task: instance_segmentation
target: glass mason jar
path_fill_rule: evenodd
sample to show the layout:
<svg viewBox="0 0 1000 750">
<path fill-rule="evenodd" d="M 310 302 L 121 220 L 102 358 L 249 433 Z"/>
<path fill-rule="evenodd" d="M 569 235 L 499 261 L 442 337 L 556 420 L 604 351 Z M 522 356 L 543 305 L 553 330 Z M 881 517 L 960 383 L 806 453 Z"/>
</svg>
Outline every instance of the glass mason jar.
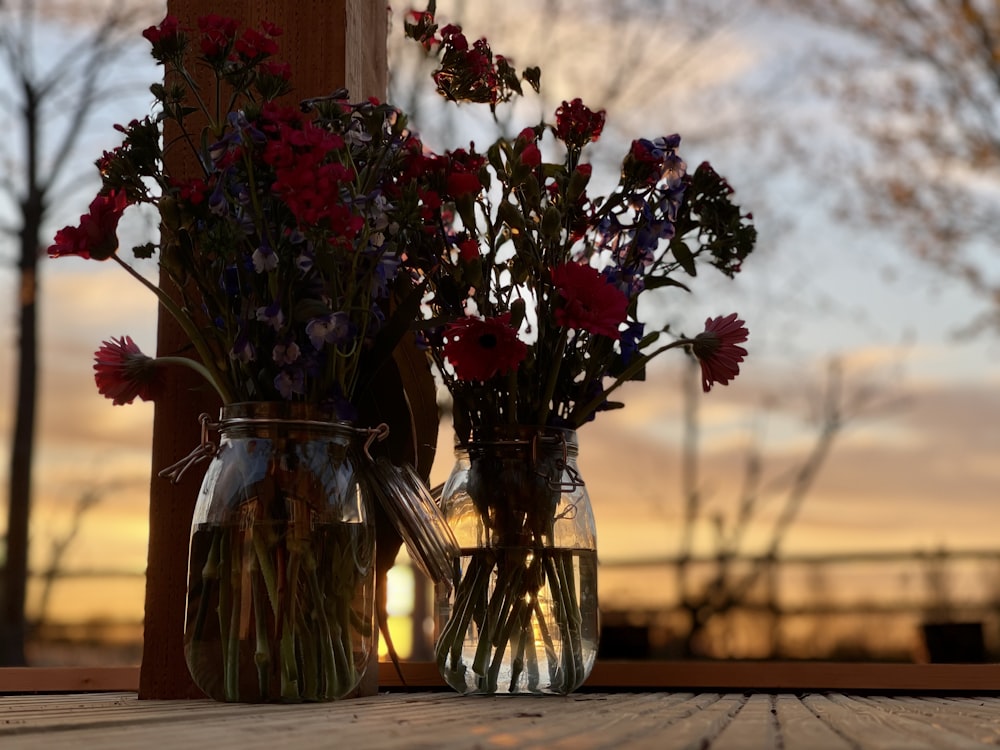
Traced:
<svg viewBox="0 0 1000 750">
<path fill-rule="evenodd" d="M 521 427 L 477 432 L 469 444 L 456 446 L 456 462 L 442 492 L 441 509 L 461 548 L 452 585 L 436 585 L 437 664 L 448 685 L 463 693 L 569 693 L 581 685 L 591 671 L 597 653 L 599 636 L 596 530 L 588 493 L 577 467 L 578 440 L 575 431 L 549 428 Z"/>
<path fill-rule="evenodd" d="M 358 471 L 357 431 L 348 423 L 327 421 L 310 405 L 263 402 L 224 406 L 218 426 L 221 442 L 203 480 L 192 523 L 184 645 L 186 661 L 196 685 L 217 701 L 259 702 L 327 701 L 343 697 L 356 688 L 366 668 L 374 636 L 374 520 Z"/>
</svg>

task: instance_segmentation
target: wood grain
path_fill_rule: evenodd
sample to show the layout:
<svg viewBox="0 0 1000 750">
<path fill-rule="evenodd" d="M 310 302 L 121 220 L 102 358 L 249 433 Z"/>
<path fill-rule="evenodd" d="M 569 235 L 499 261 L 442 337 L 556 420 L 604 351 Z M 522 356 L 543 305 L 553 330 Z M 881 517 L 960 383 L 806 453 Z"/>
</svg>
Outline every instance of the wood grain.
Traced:
<svg viewBox="0 0 1000 750">
<path fill-rule="evenodd" d="M 205 700 L 139 701 L 134 693 L 9 696 L 0 701 L 0 747 L 55 750 L 65 748 L 206 747 L 251 750 L 289 746 L 300 750 L 338 746 L 382 750 L 434 748 L 564 748 L 568 750 L 668 748 L 672 750 L 877 750 L 970 750 L 997 746 L 994 727 L 1000 724 L 1000 697 L 920 698 L 840 694 L 621 692 L 575 694 L 570 696 L 468 697 L 441 691 L 397 692 L 325 704 L 266 705 L 226 704 Z M 961 720 L 971 714 L 978 718 L 969 724 Z"/>
</svg>

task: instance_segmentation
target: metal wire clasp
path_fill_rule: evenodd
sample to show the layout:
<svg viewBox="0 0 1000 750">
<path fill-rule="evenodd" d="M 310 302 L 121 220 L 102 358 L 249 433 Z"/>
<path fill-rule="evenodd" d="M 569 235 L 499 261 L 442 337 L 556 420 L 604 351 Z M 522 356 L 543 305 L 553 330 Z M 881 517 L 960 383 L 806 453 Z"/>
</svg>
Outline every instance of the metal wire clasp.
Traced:
<svg viewBox="0 0 1000 750">
<path fill-rule="evenodd" d="M 586 485 L 579 471 L 568 463 L 568 447 L 564 435 L 559 434 L 552 438 L 536 434 L 531 439 L 531 461 L 533 466 L 538 466 L 539 442 L 544 439 L 557 441 L 563 455 L 555 460 L 555 471 L 550 475 L 543 471 L 536 471 L 537 475 L 545 479 L 550 489 L 569 494 Z M 567 482 L 562 479 L 564 474 L 568 475 Z"/>
<path fill-rule="evenodd" d="M 177 484 L 188 469 L 203 460 L 214 457 L 218 451 L 218 446 L 209 440 L 208 434 L 210 428 L 215 429 L 218 425 L 210 422 L 211 418 L 209 414 L 203 412 L 198 418 L 201 425 L 201 437 L 199 445 L 181 460 L 158 472 L 158 476 L 169 479 L 172 484 Z"/>
<path fill-rule="evenodd" d="M 385 423 L 381 423 L 373 428 L 357 428 L 357 432 L 362 435 L 367 435 L 363 448 L 364 454 L 369 460 L 374 462 L 374 459 L 370 452 L 370 448 L 377 439 L 380 442 L 385 440 L 388 436 L 390 431 L 389 425 Z"/>
</svg>

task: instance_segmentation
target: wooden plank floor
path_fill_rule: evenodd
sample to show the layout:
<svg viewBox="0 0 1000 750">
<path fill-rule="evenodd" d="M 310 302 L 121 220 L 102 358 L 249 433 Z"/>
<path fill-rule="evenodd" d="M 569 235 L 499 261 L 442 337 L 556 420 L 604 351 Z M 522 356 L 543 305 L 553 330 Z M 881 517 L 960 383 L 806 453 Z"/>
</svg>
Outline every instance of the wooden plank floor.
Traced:
<svg viewBox="0 0 1000 750">
<path fill-rule="evenodd" d="M 366 749 L 413 748 L 567 748 L 663 748 L 667 750 L 874 750 L 959 750 L 1000 746 L 1000 696 L 885 696 L 830 693 L 586 692 L 564 697 L 465 697 L 443 691 L 395 692 L 329 704 L 269 705 L 222 704 L 211 701 L 139 701 L 134 693 L 99 693 L 56 695 L 15 695 L 0 697 L 0 748 L 43 748 L 47 750 L 94 748 L 150 748 L 221 749 L 358 747 Z"/>
</svg>

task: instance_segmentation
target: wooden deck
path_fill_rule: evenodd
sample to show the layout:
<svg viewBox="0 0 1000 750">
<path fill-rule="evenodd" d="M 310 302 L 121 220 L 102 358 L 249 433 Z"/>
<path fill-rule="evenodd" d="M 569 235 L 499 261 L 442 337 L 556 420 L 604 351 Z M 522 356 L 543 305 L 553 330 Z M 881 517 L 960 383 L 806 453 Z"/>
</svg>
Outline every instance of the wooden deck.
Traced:
<svg viewBox="0 0 1000 750">
<path fill-rule="evenodd" d="M 986 748 L 1000 746 L 1000 696 L 889 696 L 836 693 L 735 693 L 652 691 L 626 692 L 584 692 L 565 697 L 464 697 L 447 691 L 392 691 L 375 696 L 326 704 L 270 705 L 223 704 L 211 701 L 140 701 L 133 692 L 48 695 L 11 695 L 0 698 L 0 748 L 44 748 L 48 750 L 91 748 L 239 748 L 245 750 L 280 747 L 311 748 L 573 748 L 647 748 L 717 750 L 866 750 L 873 748 L 897 748 L 901 750 Z"/>
</svg>

